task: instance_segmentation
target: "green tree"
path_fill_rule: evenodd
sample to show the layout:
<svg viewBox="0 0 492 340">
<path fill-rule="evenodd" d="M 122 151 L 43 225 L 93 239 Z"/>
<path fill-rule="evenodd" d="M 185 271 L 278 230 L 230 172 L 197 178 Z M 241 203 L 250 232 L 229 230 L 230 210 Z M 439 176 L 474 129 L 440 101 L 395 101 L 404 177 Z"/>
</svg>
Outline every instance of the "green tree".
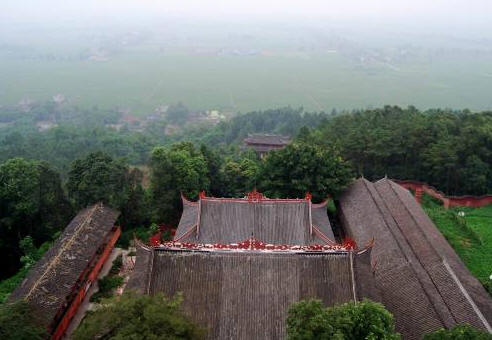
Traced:
<svg viewBox="0 0 492 340">
<path fill-rule="evenodd" d="M 34 312 L 25 301 L 18 301 L 18 302 L 0 305 L 0 339 L 7 340 L 41 340 L 46 339 L 47 333 L 45 329 L 39 325 Z"/>
<path fill-rule="evenodd" d="M 224 171 L 224 187 L 225 195 L 229 197 L 243 197 L 248 192 L 255 188 L 257 178 L 259 170 L 259 166 L 258 162 L 248 158 L 244 158 L 236 162 L 231 160 L 225 163 L 223 173 Z"/>
<path fill-rule="evenodd" d="M 128 173 L 126 177 L 126 184 L 124 187 L 125 191 L 123 195 L 126 199 L 119 207 L 121 214 L 120 223 L 126 228 L 132 228 L 144 226 L 150 223 L 151 213 L 151 201 L 149 196 L 142 186 L 143 174 L 138 168 L 133 168 Z"/>
<path fill-rule="evenodd" d="M 273 151 L 269 153 L 260 168 L 259 175 L 260 189 L 270 197 L 303 197 L 306 192 L 311 192 L 315 200 L 322 200 L 331 195 L 335 196 L 343 190 L 350 181 L 352 177 L 349 164 L 344 161 L 336 149 L 303 143 L 294 143 L 279 151 Z"/>
<path fill-rule="evenodd" d="M 145 295 L 138 295 L 132 292 L 126 292 L 121 296 L 103 300 L 101 305 L 94 311 L 88 313 L 85 319 L 72 335 L 75 340 L 112 339 L 156 340 L 161 339 L 202 339 L 203 331 L 187 319 L 180 309 L 182 298 L 178 297 L 170 299 L 159 293 L 153 296 Z"/>
<path fill-rule="evenodd" d="M 180 192 L 190 198 L 196 199 L 200 191 L 209 189 L 209 180 L 207 176 L 208 170 L 206 161 L 200 150 L 196 149 L 192 143 L 188 142 L 174 143 L 171 147 L 156 147 L 152 152 L 150 165 L 151 169 L 151 187 L 154 209 L 155 207 L 155 219 L 168 223 L 177 223 L 180 216 L 181 206 Z"/>
<path fill-rule="evenodd" d="M 62 230 L 72 215 L 72 209 L 63 191 L 59 174 L 44 162 L 14 158 L 0 165 L 0 255 L 11 265 L 6 267 L 2 275 L 11 276 L 20 265 L 19 261 L 21 254 L 19 243 L 26 236 L 31 236 L 34 243 L 37 247 L 44 242 L 50 240 L 55 233 Z"/>
<path fill-rule="evenodd" d="M 293 304 L 289 307 L 287 322 L 287 338 L 290 340 L 319 340 L 338 339 L 342 340 L 379 339 L 400 339 L 400 335 L 395 332 L 394 325 L 393 315 L 385 309 L 383 305 L 367 300 L 357 303 L 350 302 L 337 306 L 324 308 L 320 300 L 305 300 Z"/>
<path fill-rule="evenodd" d="M 223 196 L 225 187 L 223 173 L 221 169 L 223 163 L 223 159 L 219 153 L 219 152 L 207 146 L 202 144 L 200 147 L 200 151 L 205 159 L 207 166 L 207 176 L 210 182 L 210 187 L 209 187 L 211 195 L 218 197 Z"/>
<path fill-rule="evenodd" d="M 74 201 L 77 207 L 81 208 L 101 201 L 116 208 L 122 206 L 127 199 L 126 195 L 128 166 L 119 160 L 115 160 L 108 155 L 102 152 L 94 152 L 81 159 L 77 159 L 72 163 L 67 184 L 69 195 Z"/>
<path fill-rule="evenodd" d="M 441 329 L 431 333 L 424 335 L 424 340 L 492 340 L 492 334 L 481 331 L 474 328 L 467 324 L 461 324 L 455 326 L 451 329 Z"/>
</svg>

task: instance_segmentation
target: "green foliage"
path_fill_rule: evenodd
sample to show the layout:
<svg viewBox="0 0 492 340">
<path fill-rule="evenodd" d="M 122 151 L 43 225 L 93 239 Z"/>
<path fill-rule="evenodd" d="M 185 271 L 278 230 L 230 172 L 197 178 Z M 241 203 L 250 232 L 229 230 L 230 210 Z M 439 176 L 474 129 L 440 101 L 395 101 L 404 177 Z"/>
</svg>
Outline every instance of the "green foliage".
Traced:
<svg viewBox="0 0 492 340">
<path fill-rule="evenodd" d="M 314 200 L 320 201 L 326 199 L 329 195 L 335 196 L 341 192 L 351 180 L 352 177 L 349 165 L 344 161 L 336 149 L 301 143 L 294 143 L 279 151 L 273 151 L 268 154 L 260 169 L 259 177 L 260 189 L 270 197 L 303 197 L 308 192 L 312 193 Z"/>
<path fill-rule="evenodd" d="M 367 339 L 400 339 L 400 335 L 395 332 L 393 316 L 381 304 L 365 300 L 359 303 L 350 302 L 337 306 L 324 308 L 320 300 L 305 300 L 293 304 L 289 307 L 287 322 L 287 334 L 289 340 L 340 339 L 352 340 Z"/>
<path fill-rule="evenodd" d="M 189 142 L 174 143 L 170 148 L 162 147 L 158 147 L 153 150 L 151 160 L 151 188 L 155 213 L 157 220 L 169 223 L 176 223 L 180 217 L 181 203 L 180 195 L 181 191 L 185 195 L 190 198 L 196 199 L 200 190 L 208 190 L 210 182 L 207 176 L 208 170 L 206 161 L 200 150 L 195 148 L 193 144 Z"/>
<path fill-rule="evenodd" d="M 431 333 L 424 335 L 424 340 L 492 340 L 492 334 L 487 333 L 476 329 L 467 324 L 461 324 L 455 326 L 451 329 L 441 329 Z"/>
<path fill-rule="evenodd" d="M 98 291 L 91 296 L 90 301 L 93 302 L 100 302 L 104 298 L 108 298 L 113 296 L 114 290 L 122 285 L 124 281 L 124 278 L 116 275 L 108 275 L 98 280 Z"/>
<path fill-rule="evenodd" d="M 74 161 L 69 172 L 69 176 L 67 184 L 69 195 L 74 201 L 76 206 L 80 208 L 99 202 L 103 202 L 114 207 L 119 207 L 126 199 L 124 194 L 126 186 L 128 185 L 126 181 L 128 172 L 128 167 L 121 161 L 115 160 L 108 155 L 101 152 L 95 152 L 82 159 L 78 159 Z"/>
<path fill-rule="evenodd" d="M 129 229 L 123 230 L 123 231 L 120 237 L 117 242 L 116 246 L 127 250 L 130 245 L 130 242 L 133 240 L 134 236 L 138 239 L 143 240 L 148 240 L 151 235 L 150 229 L 147 227 L 138 227 L 136 228 Z"/>
<path fill-rule="evenodd" d="M 94 312 L 89 312 L 84 320 L 72 335 L 75 340 L 91 340 L 96 338 L 105 339 L 132 339 L 136 340 L 179 339 L 201 339 L 204 332 L 188 320 L 183 314 L 180 307 L 183 298 L 177 297 L 170 300 L 160 293 L 154 296 L 144 295 L 138 295 L 132 292 L 125 292 L 122 296 L 106 299 Z"/>
<path fill-rule="evenodd" d="M 0 339 L 7 340 L 41 340 L 46 339 L 47 333 L 45 329 L 38 324 L 33 312 L 26 302 L 20 301 L 10 304 L 4 304 L 0 305 Z"/>
<path fill-rule="evenodd" d="M 472 113 L 468 111 L 432 110 L 421 112 L 412 107 L 405 109 L 395 106 L 386 106 L 380 109 L 367 110 L 341 114 L 325 122 L 307 136 L 305 130 L 300 138 L 323 145 L 338 145 L 343 155 L 352 165 L 357 174 L 373 180 L 387 176 L 394 178 L 424 181 L 452 195 L 469 194 L 479 195 L 492 192 L 492 150 L 491 146 L 492 136 L 492 112 Z"/>
<path fill-rule="evenodd" d="M 52 245 L 53 243 L 52 241 L 48 241 L 43 243 L 38 249 L 34 247 L 33 240 L 30 236 L 26 236 L 25 238 L 21 240 L 19 246 L 23 254 L 20 259 L 22 266 L 18 272 L 14 275 L 4 280 L 0 281 L 0 304 L 4 303 L 7 299 L 11 292 L 20 284 L 27 274 L 31 266 L 35 264 Z M 59 236 L 54 235 L 53 239 L 55 239 Z"/>
<path fill-rule="evenodd" d="M 28 272 L 28 269 L 24 268 L 21 268 L 17 273 L 10 277 L 1 281 L 0 282 L 0 305 L 6 302 L 9 296 L 15 289 L 24 279 Z"/>
<path fill-rule="evenodd" d="M 18 243 L 27 236 L 31 236 L 31 246 L 39 245 L 46 241 L 51 240 L 52 235 L 63 228 L 69 220 L 72 214 L 72 209 L 64 194 L 58 173 L 50 167 L 47 163 L 19 158 L 14 158 L 0 165 L 0 256 L 10 265 L 4 268 L 3 276 L 12 275 L 20 264 L 21 249 Z"/>
<path fill-rule="evenodd" d="M 149 222 L 150 216 L 149 198 L 142 187 L 142 172 L 136 168 L 130 170 L 127 164 L 122 160 L 116 160 L 108 155 L 101 152 L 95 152 L 82 159 L 78 159 L 74 161 L 71 167 L 67 184 L 69 195 L 74 201 L 75 205 L 79 209 L 98 202 L 103 202 L 114 208 L 118 209 L 121 213 L 121 225 L 125 227 L 135 227 Z"/>
<path fill-rule="evenodd" d="M 120 271 L 123 264 L 123 258 L 121 254 L 115 258 L 115 259 L 112 264 L 112 266 L 110 270 L 109 275 L 117 275 Z"/>
<path fill-rule="evenodd" d="M 236 161 L 230 160 L 226 162 L 223 169 L 224 183 L 224 196 L 233 197 L 243 197 L 248 192 L 255 188 L 260 166 L 258 161 L 246 158 Z"/>
</svg>

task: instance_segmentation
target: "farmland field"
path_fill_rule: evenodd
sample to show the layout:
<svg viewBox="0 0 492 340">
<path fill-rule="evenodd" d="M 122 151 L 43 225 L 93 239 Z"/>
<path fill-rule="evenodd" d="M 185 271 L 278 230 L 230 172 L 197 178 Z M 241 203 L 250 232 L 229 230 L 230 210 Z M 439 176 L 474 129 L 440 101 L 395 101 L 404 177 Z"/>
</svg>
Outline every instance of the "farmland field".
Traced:
<svg viewBox="0 0 492 340">
<path fill-rule="evenodd" d="M 489 93 L 492 86 L 492 61 L 488 58 L 444 57 L 434 61 L 422 60 L 397 64 L 375 63 L 364 67 L 338 52 L 318 54 L 255 55 L 251 56 L 168 54 L 161 53 L 156 47 L 140 48 L 112 56 L 105 61 L 69 59 L 56 61 L 33 59 L 18 59 L 0 55 L 0 105 L 16 104 L 23 98 L 34 100 L 47 100 L 60 92 L 71 102 L 82 107 L 98 106 L 102 108 L 119 107 L 129 108 L 134 113 L 148 113 L 160 105 L 167 105 L 181 101 L 193 109 L 217 109 L 231 112 L 246 111 L 290 105 L 296 107 L 302 106 L 308 110 L 356 109 L 391 104 L 406 106 L 413 105 L 422 109 L 437 107 L 465 108 L 480 110 L 492 108 L 492 98 Z"/>
</svg>

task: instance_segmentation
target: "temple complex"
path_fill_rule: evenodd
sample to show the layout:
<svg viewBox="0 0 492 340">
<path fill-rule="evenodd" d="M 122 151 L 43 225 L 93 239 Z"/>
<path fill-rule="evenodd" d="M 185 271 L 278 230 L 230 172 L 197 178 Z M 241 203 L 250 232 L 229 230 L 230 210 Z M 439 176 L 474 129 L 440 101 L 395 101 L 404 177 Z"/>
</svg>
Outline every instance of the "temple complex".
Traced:
<svg viewBox="0 0 492 340">
<path fill-rule="evenodd" d="M 479 329 L 491 332 L 492 312 L 492 300 L 478 280 L 474 278 L 408 190 L 385 178 L 374 183 L 360 179 L 350 185 L 336 202 L 340 233 L 356 242 L 337 243 L 327 214 L 326 203 L 313 204 L 309 195 L 301 199 L 270 199 L 255 191 L 242 198 L 214 198 L 201 194 L 198 201 L 192 202 L 183 197 L 183 213 L 173 241 L 148 245 L 138 242 L 136 265 L 127 287 L 146 294 L 164 293 L 169 296 L 183 291 L 185 312 L 196 322 L 208 330 L 209 339 L 282 339 L 286 337 L 285 329 L 288 306 L 293 302 L 308 298 L 320 298 L 326 306 L 369 298 L 383 303 L 394 316 L 397 330 L 406 339 L 421 339 L 423 335 L 443 327 L 448 328 L 460 323 L 468 323 Z"/>
<path fill-rule="evenodd" d="M 192 319 L 207 330 L 209 339 L 285 339 L 287 310 L 291 303 L 305 298 L 320 298 L 327 306 L 367 298 L 379 301 L 380 295 L 374 283 L 370 262 L 370 245 L 361 249 L 354 249 L 349 245 L 335 243 L 326 211 L 326 203 L 313 204 L 309 195 L 302 199 L 270 199 L 257 192 L 252 192 L 247 197 L 236 199 L 207 197 L 202 193 L 196 203 L 183 198 L 183 213 L 174 241 L 151 246 L 138 243 L 136 265 L 127 287 L 146 294 L 162 292 L 170 296 L 182 291 L 184 297 L 183 308 Z"/>
</svg>

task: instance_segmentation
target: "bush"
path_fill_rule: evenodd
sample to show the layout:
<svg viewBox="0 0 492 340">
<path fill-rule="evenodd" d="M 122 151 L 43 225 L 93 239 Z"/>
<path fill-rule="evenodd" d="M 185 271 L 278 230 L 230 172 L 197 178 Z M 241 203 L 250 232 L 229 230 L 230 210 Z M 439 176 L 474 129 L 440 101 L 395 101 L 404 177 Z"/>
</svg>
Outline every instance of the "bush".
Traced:
<svg viewBox="0 0 492 340">
<path fill-rule="evenodd" d="M 115 289 L 121 286 L 124 282 L 124 278 L 119 276 L 113 276 L 110 275 L 98 280 L 98 291 L 91 296 L 90 301 L 93 302 L 100 302 L 102 298 L 107 298 L 111 297 Z"/>
<path fill-rule="evenodd" d="M 123 264 L 122 256 L 120 253 L 115 259 L 112 264 L 112 266 L 110 270 L 109 275 L 117 275 L 120 271 Z"/>
<path fill-rule="evenodd" d="M 457 325 L 451 329 L 441 329 L 429 334 L 424 335 L 424 340 L 492 340 L 492 334 L 487 333 L 476 329 L 467 324 L 460 324 L 462 325 Z"/>
<path fill-rule="evenodd" d="M 385 309 L 383 305 L 367 300 L 357 303 L 350 302 L 337 306 L 324 308 L 320 300 L 305 300 L 293 304 L 289 307 L 287 322 L 287 331 L 288 339 L 293 340 L 330 339 L 400 339 L 400 335 L 394 331 L 394 322 L 392 314 Z"/>
<path fill-rule="evenodd" d="M 154 296 L 142 295 L 131 292 L 125 292 L 122 296 L 105 299 L 97 309 L 88 313 L 86 317 L 73 334 L 73 339 L 78 340 L 109 339 L 131 339 L 135 340 L 146 339 L 201 339 L 204 331 L 191 322 L 181 311 L 182 298 L 179 296 L 170 300 L 160 293 Z"/>
</svg>

